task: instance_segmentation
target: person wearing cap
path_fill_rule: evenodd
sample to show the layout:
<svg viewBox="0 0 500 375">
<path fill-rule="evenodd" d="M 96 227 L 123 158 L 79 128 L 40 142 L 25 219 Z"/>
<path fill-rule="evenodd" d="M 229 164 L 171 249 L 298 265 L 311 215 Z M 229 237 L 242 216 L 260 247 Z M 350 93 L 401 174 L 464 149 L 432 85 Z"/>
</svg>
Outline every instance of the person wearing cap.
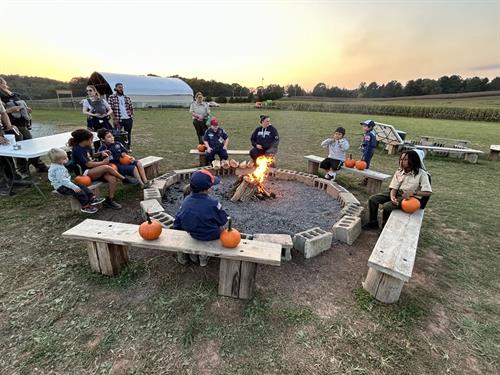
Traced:
<svg viewBox="0 0 500 375">
<path fill-rule="evenodd" d="M 429 173 L 423 168 L 421 157 L 417 152 L 412 150 L 401 153 L 399 160 L 399 167 L 393 176 L 389 188 L 389 192 L 371 195 L 368 202 L 369 212 L 368 222 L 363 227 L 363 229 L 378 229 L 378 211 L 379 205 L 383 206 L 382 226 L 384 226 L 393 210 L 402 208 L 400 205 L 402 200 L 411 197 L 415 197 L 421 201 L 421 209 L 425 208 L 427 201 L 432 193 Z"/>
<path fill-rule="evenodd" d="M 364 132 L 362 145 L 361 143 L 362 156 L 361 160 L 365 161 L 367 165 L 367 168 L 370 168 L 370 163 L 377 143 L 376 139 L 376 135 L 373 129 L 376 123 L 372 120 L 366 120 L 360 123 L 363 127 Z"/>
<path fill-rule="evenodd" d="M 203 241 L 210 241 L 219 239 L 222 228 L 226 223 L 228 215 L 222 208 L 221 204 L 216 200 L 209 196 L 209 191 L 212 186 L 219 183 L 219 179 L 206 170 L 200 170 L 193 174 L 190 181 L 190 187 L 191 193 L 184 200 L 174 220 L 173 229 L 186 231 L 195 239 Z M 177 261 L 181 264 L 187 264 L 188 260 L 187 254 L 181 253 L 177 253 Z M 199 255 L 199 260 L 200 266 L 206 266 L 208 262 L 208 256 Z M 196 263 L 198 257 L 195 255 L 190 255 L 190 259 Z"/>
<path fill-rule="evenodd" d="M 203 137 L 203 140 L 206 147 L 206 162 L 210 165 L 215 158 L 217 154 L 222 162 L 222 160 L 227 160 L 228 158 L 227 148 L 229 139 L 227 133 L 219 126 L 219 122 L 216 117 L 212 117 L 210 123 L 210 128 L 206 130 L 206 131 Z"/>
<path fill-rule="evenodd" d="M 335 131 L 332 138 L 328 138 L 321 142 L 321 147 L 328 148 L 329 152 L 329 156 L 320 163 L 320 167 L 326 171 L 325 179 L 331 180 L 335 180 L 336 175 L 336 171 L 340 169 L 343 164 L 345 160 L 345 152 L 349 149 L 349 145 L 348 140 L 344 138 L 345 134 L 345 129 L 342 127 L 338 127 Z"/>
<path fill-rule="evenodd" d="M 273 127 L 270 121 L 270 117 L 266 115 L 260 115 L 260 126 L 255 129 L 251 136 L 251 143 L 253 147 L 249 153 L 251 157 L 254 161 L 260 156 L 267 155 L 276 155 L 279 142 L 279 135 L 277 129 Z"/>
<path fill-rule="evenodd" d="M 204 134 L 208 128 L 206 122 L 210 115 L 210 108 L 207 102 L 204 101 L 203 95 L 200 91 L 195 94 L 195 100 L 191 103 L 189 111 L 191 114 L 193 121 L 193 125 L 195 129 L 198 139 L 199 144 L 203 144 L 203 138 Z"/>
</svg>

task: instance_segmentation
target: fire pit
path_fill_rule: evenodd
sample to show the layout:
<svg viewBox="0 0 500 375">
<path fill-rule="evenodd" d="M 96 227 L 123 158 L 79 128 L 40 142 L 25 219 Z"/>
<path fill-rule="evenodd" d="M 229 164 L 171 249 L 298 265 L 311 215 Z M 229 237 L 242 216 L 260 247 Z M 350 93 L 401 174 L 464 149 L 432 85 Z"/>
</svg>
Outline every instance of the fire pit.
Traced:
<svg viewBox="0 0 500 375">
<path fill-rule="evenodd" d="M 268 175 L 269 168 L 272 164 L 274 160 L 271 156 L 262 156 L 256 159 L 256 167 L 254 171 L 246 175 L 241 176 L 234 186 L 234 193 L 232 194 L 231 201 L 234 202 L 239 201 L 244 202 L 254 198 L 260 199 L 275 198 L 276 196 L 274 193 L 270 192 L 265 188 L 264 183 Z"/>
</svg>

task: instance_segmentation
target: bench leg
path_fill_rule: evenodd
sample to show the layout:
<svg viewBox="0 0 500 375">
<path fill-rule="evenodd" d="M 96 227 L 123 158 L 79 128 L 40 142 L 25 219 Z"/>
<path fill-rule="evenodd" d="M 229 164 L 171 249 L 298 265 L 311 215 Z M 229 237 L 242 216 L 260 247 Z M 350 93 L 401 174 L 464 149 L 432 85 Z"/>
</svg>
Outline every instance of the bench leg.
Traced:
<svg viewBox="0 0 500 375">
<path fill-rule="evenodd" d="M 307 170 L 309 174 L 312 174 L 317 175 L 318 173 L 319 167 L 319 163 L 309 160 L 308 161 L 308 166 Z"/>
<path fill-rule="evenodd" d="M 381 190 L 382 182 L 383 181 L 370 178 L 368 178 L 367 183 L 367 192 L 371 195 L 379 193 Z"/>
<path fill-rule="evenodd" d="M 499 152 L 497 151 L 490 150 L 489 157 L 487 158 L 491 161 L 495 161 L 499 158 L 498 157 Z"/>
<path fill-rule="evenodd" d="M 206 157 L 205 153 L 201 153 L 203 154 L 199 154 L 199 166 L 202 167 L 207 166 Z"/>
<path fill-rule="evenodd" d="M 292 259 L 291 250 L 291 248 L 283 248 L 282 251 L 282 260 L 289 261 L 293 260 Z"/>
<path fill-rule="evenodd" d="M 367 275 L 365 280 L 362 284 L 364 289 L 368 291 L 372 297 L 383 303 L 393 303 L 398 301 L 400 296 L 401 291 L 405 281 L 398 279 L 369 267 Z"/>
<path fill-rule="evenodd" d="M 81 204 L 80 203 L 75 197 L 71 196 L 69 197 L 70 201 L 71 210 L 75 212 L 80 212 L 81 208 Z"/>
<path fill-rule="evenodd" d="M 393 145 L 389 144 L 386 146 L 387 152 L 388 150 L 388 155 L 395 155 L 398 151 L 399 146 L 397 145 Z"/>
<path fill-rule="evenodd" d="M 128 247 L 126 246 L 89 241 L 87 243 L 87 251 L 89 258 L 91 269 L 96 272 L 110 276 L 114 276 L 120 272 L 122 267 L 127 264 L 129 259 L 128 254 Z"/>
<path fill-rule="evenodd" d="M 234 260 L 222 259 L 220 261 L 219 283 L 219 287 L 218 291 L 219 295 L 242 299 L 250 299 L 254 296 L 255 286 L 255 282 L 257 267 L 257 263 Z"/>
<path fill-rule="evenodd" d="M 465 154 L 465 160 L 471 163 L 477 163 L 478 157 L 478 155 L 477 154 L 469 153 L 470 154 Z"/>
<path fill-rule="evenodd" d="M 159 175 L 159 163 L 154 163 L 144 168 L 145 170 L 146 177 L 149 179 L 153 179 Z"/>
</svg>

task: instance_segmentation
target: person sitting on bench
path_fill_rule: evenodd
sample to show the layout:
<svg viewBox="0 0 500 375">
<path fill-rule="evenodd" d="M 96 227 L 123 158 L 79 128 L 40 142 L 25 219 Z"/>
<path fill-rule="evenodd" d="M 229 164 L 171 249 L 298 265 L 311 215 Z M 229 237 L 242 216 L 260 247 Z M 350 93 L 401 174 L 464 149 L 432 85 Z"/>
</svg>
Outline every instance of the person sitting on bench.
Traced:
<svg viewBox="0 0 500 375">
<path fill-rule="evenodd" d="M 266 115 L 260 115 L 260 126 L 255 129 L 251 137 L 251 143 L 253 147 L 249 153 L 251 157 L 254 161 L 260 156 L 267 155 L 274 155 L 277 153 L 277 149 L 279 142 L 279 135 L 277 130 L 272 125 L 270 121 L 270 117 Z"/>
<path fill-rule="evenodd" d="M 383 205 L 383 218 L 382 227 L 386 223 L 392 210 L 396 209 L 400 209 L 400 204 L 402 200 L 413 196 L 421 201 L 423 197 L 428 197 L 432 194 L 432 190 L 428 173 L 422 167 L 422 162 L 420 156 L 414 150 L 401 153 L 399 160 L 399 168 L 395 173 L 389 186 L 389 192 L 377 194 L 370 196 L 368 203 L 369 213 L 369 219 L 362 229 L 378 229 L 379 227 L 377 218 L 379 205 Z"/>
<path fill-rule="evenodd" d="M 208 170 L 201 170 L 194 173 L 191 178 L 189 187 L 191 192 L 185 199 L 176 215 L 173 226 L 174 229 L 187 231 L 195 240 L 208 241 L 219 239 L 222 228 L 226 223 L 228 215 L 223 209 L 219 202 L 208 195 L 211 187 L 219 183 L 219 178 L 213 176 Z M 177 262 L 184 265 L 188 262 L 188 255 L 183 253 L 177 253 Z M 204 255 L 199 255 L 199 262 L 200 266 L 206 266 L 208 262 L 208 256 Z M 196 264 L 198 260 L 198 256 L 194 254 L 190 254 L 189 258 Z"/>
<path fill-rule="evenodd" d="M 338 127 L 335 131 L 332 138 L 327 138 L 321 143 L 321 147 L 328 148 L 329 152 L 329 156 L 320 163 L 320 167 L 326 171 L 325 179 L 330 180 L 335 180 L 337 170 L 340 170 L 345 160 L 345 152 L 349 149 L 349 145 L 348 140 L 344 138 L 345 134 L 345 129 L 342 127 Z"/>
<path fill-rule="evenodd" d="M 206 161 L 209 165 L 215 160 L 215 156 L 218 155 L 221 161 L 228 159 L 228 155 L 227 150 L 229 139 L 227 134 L 223 128 L 219 127 L 219 122 L 216 117 L 212 117 L 210 123 L 210 128 L 206 130 L 203 139 L 205 145 L 207 149 L 205 155 Z"/>
</svg>

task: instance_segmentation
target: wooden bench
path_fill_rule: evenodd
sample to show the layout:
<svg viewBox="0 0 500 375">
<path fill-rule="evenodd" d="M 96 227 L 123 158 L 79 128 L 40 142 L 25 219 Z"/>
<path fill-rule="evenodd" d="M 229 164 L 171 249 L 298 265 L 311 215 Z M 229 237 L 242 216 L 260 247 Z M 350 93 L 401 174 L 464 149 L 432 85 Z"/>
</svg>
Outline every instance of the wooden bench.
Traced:
<svg viewBox="0 0 500 375">
<path fill-rule="evenodd" d="M 145 170 L 146 175 L 148 179 L 152 179 L 160 174 L 160 162 L 164 158 L 153 156 L 149 156 L 138 160 L 142 163 Z M 101 188 L 106 187 L 108 182 L 102 181 L 94 181 L 88 188 L 97 196 L 99 196 Z M 63 195 L 69 199 L 72 212 L 73 211 L 80 211 L 81 207 L 80 203 L 77 199 L 70 195 Z M 63 196 L 54 190 L 53 193 L 58 195 Z"/>
<path fill-rule="evenodd" d="M 453 139 L 441 137 L 427 136 L 420 136 L 420 144 L 427 146 L 450 147 L 467 147 L 466 145 L 471 142 L 467 140 Z"/>
<path fill-rule="evenodd" d="M 342 167 L 338 172 L 345 172 L 354 174 L 368 178 L 367 191 L 370 194 L 375 194 L 381 191 L 382 182 L 383 182 L 391 178 L 391 176 L 386 174 L 368 169 L 363 170 L 359 170 L 355 168 L 350 168 Z M 318 175 L 319 165 L 325 158 L 313 155 L 307 155 L 303 157 L 308 161 L 308 165 L 307 169 L 308 173 Z"/>
<path fill-rule="evenodd" d="M 491 145 L 490 147 L 490 151 L 488 159 L 492 161 L 496 161 L 500 152 L 500 145 Z"/>
<path fill-rule="evenodd" d="M 398 301 L 404 282 L 408 281 L 411 277 L 415 259 L 420 230 L 424 215 L 424 210 L 421 209 L 412 214 L 407 214 L 400 210 L 393 210 L 374 248 L 368 261 L 368 272 L 365 280 L 362 284 L 364 289 L 368 291 L 373 297 L 379 301 L 386 303 L 393 303 Z"/>
<path fill-rule="evenodd" d="M 253 297 L 255 288 L 255 280 L 258 263 L 274 266 L 281 266 L 281 244 L 242 239 L 240 244 L 234 249 L 223 248 L 218 240 L 212 241 L 199 241 L 192 238 L 187 232 L 175 230 L 163 229 L 162 235 L 157 240 L 149 241 L 142 239 L 138 233 L 138 225 L 88 219 L 63 233 L 63 238 L 87 241 L 87 252 L 89 257 L 91 269 L 100 273 L 111 276 L 118 274 L 123 266 L 129 262 L 128 251 L 130 247 L 152 249 L 173 252 L 182 252 L 191 254 L 204 255 L 217 258 L 221 258 L 219 272 L 219 295 L 242 299 L 248 299 Z"/>
<path fill-rule="evenodd" d="M 207 165 L 206 163 L 205 152 L 201 152 L 196 149 L 191 149 L 189 154 L 194 154 L 199 155 L 199 166 L 202 167 Z M 228 155 L 244 155 L 248 157 L 249 159 L 249 150 L 227 150 Z"/>
<path fill-rule="evenodd" d="M 463 157 L 467 161 L 471 163 L 477 163 L 478 157 L 480 154 L 484 154 L 484 152 L 479 150 L 472 149 L 464 147 L 450 147 L 430 146 L 415 144 L 412 145 L 407 148 L 414 148 L 424 150 L 426 153 L 429 152 L 432 154 L 437 154 L 440 156 L 450 156 Z"/>
</svg>

